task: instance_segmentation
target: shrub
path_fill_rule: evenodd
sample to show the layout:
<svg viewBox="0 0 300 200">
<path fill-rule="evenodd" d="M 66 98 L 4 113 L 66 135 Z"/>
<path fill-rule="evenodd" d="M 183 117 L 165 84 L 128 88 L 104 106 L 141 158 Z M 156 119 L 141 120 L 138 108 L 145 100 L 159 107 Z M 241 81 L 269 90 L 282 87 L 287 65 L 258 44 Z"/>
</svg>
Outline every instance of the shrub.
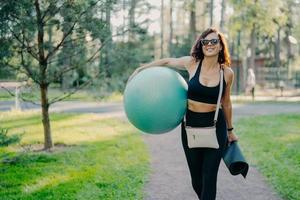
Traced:
<svg viewBox="0 0 300 200">
<path fill-rule="evenodd" d="M 11 144 L 18 143 L 21 139 L 21 135 L 17 135 L 17 134 L 10 136 L 8 136 L 8 129 L 4 128 L 1 128 L 0 126 L 0 147 L 7 146 Z"/>
</svg>

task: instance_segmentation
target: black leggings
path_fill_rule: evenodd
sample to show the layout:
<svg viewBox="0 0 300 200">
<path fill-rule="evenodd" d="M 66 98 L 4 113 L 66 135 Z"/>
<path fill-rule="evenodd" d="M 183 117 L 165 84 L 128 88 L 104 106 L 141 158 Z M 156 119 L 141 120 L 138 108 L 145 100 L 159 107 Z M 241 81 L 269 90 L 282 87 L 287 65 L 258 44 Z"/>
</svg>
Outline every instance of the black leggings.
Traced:
<svg viewBox="0 0 300 200">
<path fill-rule="evenodd" d="M 219 145 L 219 149 L 205 148 L 189 148 L 187 144 L 187 139 L 186 132 L 182 123 L 181 127 L 182 137 L 182 142 L 187 161 L 191 176 L 192 181 L 192 185 L 194 189 L 197 194 L 199 199 L 204 200 L 215 200 L 216 196 L 217 178 L 218 171 L 223 152 L 227 143 L 227 130 L 225 118 L 222 109 L 220 109 L 219 112 L 217 124 L 217 137 Z M 200 113 L 187 110 L 186 117 L 187 125 L 194 127 L 199 127 L 212 126 L 215 111 L 206 113 Z"/>
</svg>

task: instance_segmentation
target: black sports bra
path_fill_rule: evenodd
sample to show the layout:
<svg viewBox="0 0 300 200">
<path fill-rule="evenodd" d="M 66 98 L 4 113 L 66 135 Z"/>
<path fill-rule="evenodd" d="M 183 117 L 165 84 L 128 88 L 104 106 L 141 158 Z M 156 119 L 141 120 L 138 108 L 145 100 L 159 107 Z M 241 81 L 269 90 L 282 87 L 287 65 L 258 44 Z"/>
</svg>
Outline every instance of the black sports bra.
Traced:
<svg viewBox="0 0 300 200">
<path fill-rule="evenodd" d="M 195 74 L 190 80 L 188 83 L 188 99 L 189 99 L 200 102 L 212 104 L 217 104 L 217 101 L 219 92 L 219 88 L 220 82 L 217 86 L 211 87 L 205 86 L 200 83 L 199 79 L 201 68 L 202 60 L 200 61 Z M 224 95 L 226 86 L 226 82 L 224 76 L 224 72 L 223 74 L 223 85 L 222 98 Z"/>
</svg>

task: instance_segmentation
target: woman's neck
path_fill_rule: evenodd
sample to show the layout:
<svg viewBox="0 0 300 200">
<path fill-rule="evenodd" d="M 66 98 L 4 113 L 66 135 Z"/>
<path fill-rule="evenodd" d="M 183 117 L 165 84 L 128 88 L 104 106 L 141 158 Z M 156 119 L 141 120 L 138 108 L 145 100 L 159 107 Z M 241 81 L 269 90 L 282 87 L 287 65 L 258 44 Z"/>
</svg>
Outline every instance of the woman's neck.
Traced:
<svg viewBox="0 0 300 200">
<path fill-rule="evenodd" d="M 202 67 L 204 67 L 209 70 L 214 69 L 212 68 L 218 67 L 218 56 L 212 56 L 210 57 L 204 57 L 203 61 L 202 62 Z"/>
</svg>

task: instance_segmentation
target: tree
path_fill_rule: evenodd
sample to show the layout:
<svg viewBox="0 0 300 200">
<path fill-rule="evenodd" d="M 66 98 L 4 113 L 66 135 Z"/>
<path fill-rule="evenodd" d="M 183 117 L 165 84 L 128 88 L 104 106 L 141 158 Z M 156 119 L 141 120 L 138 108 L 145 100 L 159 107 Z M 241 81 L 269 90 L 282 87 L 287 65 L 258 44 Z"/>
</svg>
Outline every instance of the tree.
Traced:
<svg viewBox="0 0 300 200">
<path fill-rule="evenodd" d="M 169 24 L 169 30 L 170 28 L 169 35 L 169 55 L 172 56 L 173 52 L 172 54 L 173 45 L 172 40 L 173 42 L 173 0 L 170 0 L 170 4 L 169 9 L 170 7 L 169 14 L 170 21 Z"/>
<path fill-rule="evenodd" d="M 214 22 L 213 21 L 214 15 L 213 17 L 214 5 L 214 0 L 210 0 L 210 26 L 213 26 Z"/>
<path fill-rule="evenodd" d="M 248 67 L 255 69 L 255 61 L 257 46 L 257 38 L 260 36 L 272 36 L 276 33 L 276 28 L 274 25 L 274 19 L 280 19 L 282 24 L 282 14 L 279 9 L 284 2 L 277 0 L 264 0 L 266 1 L 258 0 L 231 0 L 230 3 L 234 10 L 234 15 L 230 18 L 231 35 L 236 35 L 240 30 L 243 35 L 247 35 L 248 39 L 248 46 L 250 50 L 251 54 L 250 59 L 250 66 Z"/>
<path fill-rule="evenodd" d="M 164 0 L 161 0 L 161 31 L 160 38 L 161 42 L 160 47 L 160 53 L 161 51 L 160 56 L 161 58 L 164 57 L 164 8 L 165 10 Z"/>
<path fill-rule="evenodd" d="M 193 41 L 195 40 L 196 32 L 196 0 L 192 0 L 192 2 L 190 4 L 190 21 L 189 36 L 192 42 Z"/>
<path fill-rule="evenodd" d="M 1 66 L 7 66 L 16 71 L 26 74 L 33 82 L 39 86 L 41 99 L 42 116 L 42 120 L 44 131 L 44 150 L 50 150 L 53 146 L 49 116 L 49 109 L 50 105 L 65 98 L 72 93 L 52 99 L 48 99 L 48 89 L 50 84 L 61 78 L 64 74 L 79 68 L 78 62 L 75 62 L 79 55 L 83 55 L 86 47 L 82 47 L 82 43 L 87 42 L 85 39 L 88 33 L 96 40 L 107 29 L 106 23 L 91 13 L 98 13 L 94 11 L 105 8 L 109 4 L 114 4 L 112 0 L 103 2 L 102 0 L 75 1 L 69 0 L 65 1 L 57 0 L 42 1 L 38 0 L 25 0 L 21 1 L 13 0 L 0 3 L 0 16 L 1 20 L 0 25 L 0 36 L 1 41 L 5 41 L 3 47 L 1 44 Z M 95 41 L 93 45 L 94 52 L 90 52 L 89 56 L 84 59 L 85 63 L 93 61 L 105 45 L 106 40 L 102 40 L 101 43 Z M 97 30 L 91 28 L 91 25 L 97 25 Z M 87 25 L 87 21 L 91 22 Z"/>
<path fill-rule="evenodd" d="M 223 33 L 224 32 L 224 28 L 225 20 L 224 21 L 225 17 L 226 5 L 226 1 L 224 0 L 222 0 L 221 7 L 222 5 L 221 12 L 221 16 L 220 25 L 220 29 Z"/>
</svg>

